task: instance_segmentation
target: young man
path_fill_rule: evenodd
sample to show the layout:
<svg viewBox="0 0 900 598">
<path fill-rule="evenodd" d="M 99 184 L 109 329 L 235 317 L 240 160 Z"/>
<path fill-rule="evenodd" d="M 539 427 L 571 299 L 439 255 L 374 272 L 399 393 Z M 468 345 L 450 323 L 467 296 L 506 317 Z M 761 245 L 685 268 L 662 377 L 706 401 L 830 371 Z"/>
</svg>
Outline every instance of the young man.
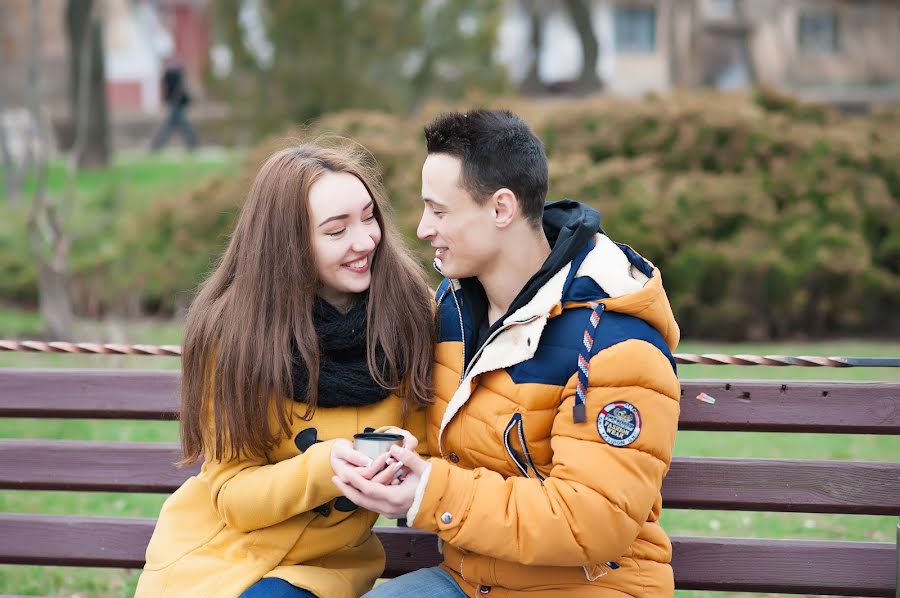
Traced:
<svg viewBox="0 0 900 598">
<path fill-rule="evenodd" d="M 184 136 L 186 144 L 189 150 L 196 149 L 197 139 L 196 133 L 187 116 L 187 110 L 192 98 L 186 87 L 185 74 L 180 60 L 176 57 L 171 57 L 166 61 L 162 83 L 164 102 L 169 105 L 169 112 L 167 118 L 154 137 L 151 146 L 151 151 L 157 151 L 166 143 L 171 135 L 176 129 L 181 131 Z"/>
<path fill-rule="evenodd" d="M 436 399 L 427 414 L 428 461 L 409 450 L 393 447 L 392 454 L 410 471 L 399 485 L 376 485 L 346 467 L 334 481 L 354 503 L 390 517 L 406 517 L 411 526 L 437 533 L 443 544 L 443 566 L 404 575 L 369 592 L 368 597 L 428 596 L 591 597 L 659 597 L 674 596 L 670 541 L 659 525 L 662 480 L 669 466 L 677 425 L 680 391 L 672 353 L 680 337 L 657 269 L 627 246 L 616 244 L 602 232 L 598 212 L 570 200 L 544 205 L 548 185 L 547 162 L 542 143 L 522 120 L 507 111 L 477 111 L 442 115 L 425 128 L 428 155 L 421 174 L 424 211 L 417 233 L 435 248 L 435 266 L 447 277 L 438 290 L 440 333 L 434 376 Z"/>
</svg>

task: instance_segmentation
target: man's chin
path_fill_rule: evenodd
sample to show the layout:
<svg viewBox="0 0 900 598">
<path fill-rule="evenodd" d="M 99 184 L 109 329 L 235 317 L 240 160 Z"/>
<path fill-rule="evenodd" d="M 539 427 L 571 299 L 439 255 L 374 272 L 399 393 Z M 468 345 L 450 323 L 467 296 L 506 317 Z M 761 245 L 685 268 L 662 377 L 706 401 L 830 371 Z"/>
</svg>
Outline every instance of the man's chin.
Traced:
<svg viewBox="0 0 900 598">
<path fill-rule="evenodd" d="M 450 279 L 459 279 L 477 277 L 477 273 L 465 267 L 461 267 L 446 258 L 440 259 L 436 258 L 433 263 L 434 267 L 443 277 Z"/>
</svg>

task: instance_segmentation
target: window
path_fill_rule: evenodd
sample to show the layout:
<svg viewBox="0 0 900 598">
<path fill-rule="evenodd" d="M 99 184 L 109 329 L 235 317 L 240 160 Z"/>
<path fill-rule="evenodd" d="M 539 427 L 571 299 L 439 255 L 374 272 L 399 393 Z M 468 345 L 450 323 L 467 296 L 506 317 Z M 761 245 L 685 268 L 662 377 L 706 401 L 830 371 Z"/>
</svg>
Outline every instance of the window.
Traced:
<svg viewBox="0 0 900 598">
<path fill-rule="evenodd" d="M 710 0 L 710 4 L 709 7 L 711 16 L 715 18 L 733 18 L 735 15 L 735 0 Z"/>
<path fill-rule="evenodd" d="M 652 7 L 616 7 L 614 19 L 615 35 L 615 43 L 617 51 L 635 53 L 653 53 L 656 49 L 656 10 Z"/>
<path fill-rule="evenodd" d="M 805 54 L 836 54 L 839 49 L 839 40 L 838 36 L 839 26 L 837 14 L 833 12 L 825 13 L 800 13 L 798 23 L 798 49 Z"/>
</svg>

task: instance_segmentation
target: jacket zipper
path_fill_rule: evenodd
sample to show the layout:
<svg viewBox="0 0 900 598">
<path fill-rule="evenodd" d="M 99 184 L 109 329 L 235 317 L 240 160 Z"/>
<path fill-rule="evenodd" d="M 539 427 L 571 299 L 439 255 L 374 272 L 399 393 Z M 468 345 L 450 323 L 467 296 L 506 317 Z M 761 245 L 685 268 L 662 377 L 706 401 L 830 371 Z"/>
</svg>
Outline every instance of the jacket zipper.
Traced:
<svg viewBox="0 0 900 598">
<path fill-rule="evenodd" d="M 517 468 L 526 477 L 530 477 L 527 470 L 527 465 L 523 463 L 513 447 L 510 445 L 509 436 L 513 427 L 518 427 L 521 421 L 520 414 L 516 413 L 510 420 L 505 429 L 504 434 L 504 443 L 508 454 L 512 459 Z M 519 433 L 521 438 L 522 436 L 520 427 Z"/>
<path fill-rule="evenodd" d="M 454 288 L 451 281 L 450 292 L 457 310 L 462 342 L 463 363 L 464 369 L 466 362 L 466 342 L 463 318 L 460 305 Z M 460 384 L 465 376 L 464 375 L 460 377 Z"/>
<path fill-rule="evenodd" d="M 524 432 L 524 425 L 521 413 L 516 412 L 507 425 L 504 432 L 504 443 L 509 455 L 513 460 L 520 472 L 526 477 L 530 478 L 528 471 L 529 466 L 539 480 L 543 482 L 545 478 L 537 469 L 528 448 Z M 509 441 L 509 434 L 515 426 L 522 450 L 524 454 L 524 458 L 520 457 Z"/>
</svg>

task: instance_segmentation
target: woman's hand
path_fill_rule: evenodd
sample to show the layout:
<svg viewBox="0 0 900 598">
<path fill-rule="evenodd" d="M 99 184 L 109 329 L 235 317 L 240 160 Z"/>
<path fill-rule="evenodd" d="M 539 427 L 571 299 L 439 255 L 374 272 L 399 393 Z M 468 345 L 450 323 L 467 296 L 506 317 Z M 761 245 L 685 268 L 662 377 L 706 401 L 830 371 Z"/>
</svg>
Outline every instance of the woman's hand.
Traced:
<svg viewBox="0 0 900 598">
<path fill-rule="evenodd" d="M 344 439 L 338 439 L 333 442 L 330 458 L 332 469 L 335 474 L 340 476 L 342 472 L 352 471 L 370 480 L 385 467 L 386 455 L 380 457 L 374 461 L 364 454 L 354 449 L 352 443 Z"/>
</svg>

